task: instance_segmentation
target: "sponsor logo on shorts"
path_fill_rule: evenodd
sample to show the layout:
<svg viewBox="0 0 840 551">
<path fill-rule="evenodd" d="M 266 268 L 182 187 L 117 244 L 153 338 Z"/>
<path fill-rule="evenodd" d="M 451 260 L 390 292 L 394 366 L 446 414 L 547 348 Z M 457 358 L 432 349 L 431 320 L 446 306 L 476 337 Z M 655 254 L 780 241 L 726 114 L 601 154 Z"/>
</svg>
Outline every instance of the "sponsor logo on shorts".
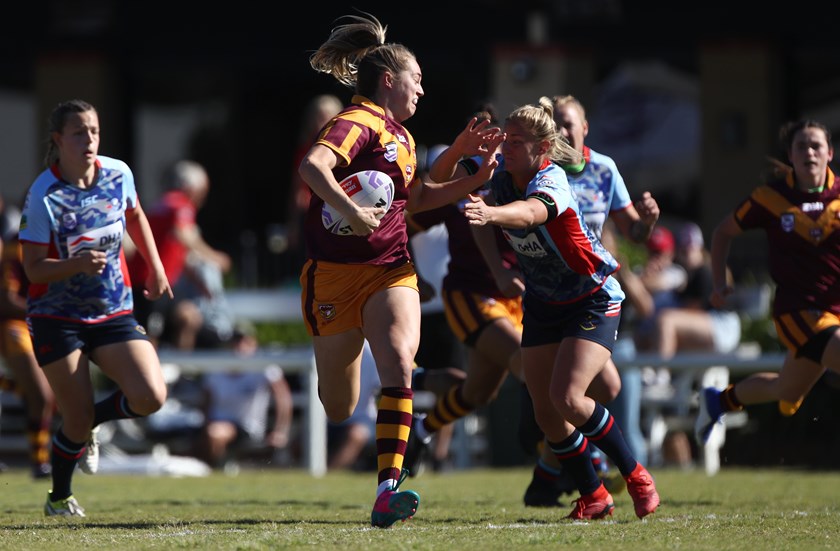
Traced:
<svg viewBox="0 0 840 551">
<path fill-rule="evenodd" d="M 323 319 L 328 321 L 334 318 L 336 314 L 335 307 L 331 304 L 326 304 L 320 305 L 318 307 L 320 314 Z"/>
<path fill-rule="evenodd" d="M 139 333 L 143 335 L 147 335 L 146 329 L 141 325 L 139 325 L 139 324 L 135 326 L 135 330 Z"/>
<path fill-rule="evenodd" d="M 585 322 L 579 323 L 579 327 L 583 330 L 586 331 L 590 331 L 596 329 L 596 325 L 592 320 L 591 316 L 584 321 Z"/>
</svg>

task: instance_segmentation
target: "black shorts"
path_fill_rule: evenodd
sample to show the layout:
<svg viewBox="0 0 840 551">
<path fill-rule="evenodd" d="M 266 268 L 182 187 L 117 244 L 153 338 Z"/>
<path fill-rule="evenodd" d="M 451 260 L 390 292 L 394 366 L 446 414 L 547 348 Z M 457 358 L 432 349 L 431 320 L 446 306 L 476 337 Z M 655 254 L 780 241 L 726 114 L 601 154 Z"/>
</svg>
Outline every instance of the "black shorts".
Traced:
<svg viewBox="0 0 840 551">
<path fill-rule="evenodd" d="M 33 340 L 35 356 L 40 366 L 44 366 L 65 357 L 77 349 L 88 355 L 97 347 L 110 344 L 132 340 L 148 340 L 145 330 L 130 314 L 115 317 L 99 323 L 85 323 L 39 317 L 28 318 L 29 329 Z"/>
<path fill-rule="evenodd" d="M 560 342 L 569 336 L 596 342 L 611 351 L 615 343 L 620 319 L 620 305 L 611 300 L 606 292 L 602 290 L 577 302 L 566 304 L 552 304 L 533 299 L 529 300 L 527 293 L 523 302 L 523 324 L 522 347 L 528 347 Z"/>
</svg>

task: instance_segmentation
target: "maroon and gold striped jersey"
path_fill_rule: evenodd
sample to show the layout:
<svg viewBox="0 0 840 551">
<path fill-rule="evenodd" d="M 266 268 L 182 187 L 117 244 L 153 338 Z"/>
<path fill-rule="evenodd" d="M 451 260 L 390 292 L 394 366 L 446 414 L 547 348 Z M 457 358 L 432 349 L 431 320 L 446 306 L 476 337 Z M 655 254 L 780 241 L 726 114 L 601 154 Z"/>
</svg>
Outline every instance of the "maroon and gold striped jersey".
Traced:
<svg viewBox="0 0 840 551">
<path fill-rule="evenodd" d="M 325 126 L 316 142 L 330 148 L 340 160 L 332 172 L 337 182 L 359 171 L 376 170 L 388 174 L 394 182 L 394 198 L 390 209 L 381 220 L 378 228 L 370 236 L 336 235 L 325 229 L 321 219 L 321 209 L 325 201 L 313 193 L 309 204 L 304 227 L 308 258 L 341 263 L 387 265 L 400 265 L 409 261 L 404 211 L 410 188 L 415 179 L 417 163 L 414 139 L 404 127 L 386 115 L 383 109 L 366 98 L 356 95 L 351 104 Z"/>
<path fill-rule="evenodd" d="M 840 314 L 840 226 L 840 187 L 833 172 L 828 168 L 827 184 L 821 192 L 804 192 L 796 188 L 792 173 L 786 177 L 772 180 L 754 190 L 749 197 L 739 204 L 734 213 L 735 220 L 743 230 L 758 228 L 765 230 L 769 244 L 769 272 L 777 286 L 773 310 L 774 316 L 795 311 L 813 309 Z"/>
<path fill-rule="evenodd" d="M 476 293 L 491 297 L 504 297 L 505 295 L 499 290 L 494 278 L 473 238 L 469 222 L 462 211 L 462 204 L 467 201 L 466 197 L 456 204 L 450 204 L 432 210 L 411 214 L 410 221 L 424 230 L 440 222 L 444 222 L 448 232 L 448 244 L 450 256 L 447 273 L 442 283 L 444 289 Z M 500 228 L 493 226 L 496 241 L 505 267 L 511 269 L 518 269 L 516 254 L 505 239 Z"/>
</svg>

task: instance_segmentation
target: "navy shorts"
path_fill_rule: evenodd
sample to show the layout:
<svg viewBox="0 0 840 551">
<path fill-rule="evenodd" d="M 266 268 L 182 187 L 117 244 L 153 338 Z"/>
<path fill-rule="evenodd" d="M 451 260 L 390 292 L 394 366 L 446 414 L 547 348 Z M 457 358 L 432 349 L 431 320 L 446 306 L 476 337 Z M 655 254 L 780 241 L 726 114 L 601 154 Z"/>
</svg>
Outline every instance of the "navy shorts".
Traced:
<svg viewBox="0 0 840 551">
<path fill-rule="evenodd" d="M 612 351 L 616 340 L 621 311 L 620 302 L 611 301 L 606 291 L 600 290 L 594 294 L 573 303 L 563 304 L 553 304 L 528 298 L 527 292 L 523 301 L 523 322 L 522 347 L 529 347 L 561 342 L 564 338 L 573 337 L 593 341 Z"/>
<path fill-rule="evenodd" d="M 105 345 L 133 340 L 148 340 L 145 330 L 132 315 L 126 314 L 98 323 L 87 323 L 38 317 L 28 318 L 29 330 L 33 340 L 35 356 L 40 366 L 44 366 L 65 357 L 77 349 L 88 355 L 96 348 Z"/>
</svg>

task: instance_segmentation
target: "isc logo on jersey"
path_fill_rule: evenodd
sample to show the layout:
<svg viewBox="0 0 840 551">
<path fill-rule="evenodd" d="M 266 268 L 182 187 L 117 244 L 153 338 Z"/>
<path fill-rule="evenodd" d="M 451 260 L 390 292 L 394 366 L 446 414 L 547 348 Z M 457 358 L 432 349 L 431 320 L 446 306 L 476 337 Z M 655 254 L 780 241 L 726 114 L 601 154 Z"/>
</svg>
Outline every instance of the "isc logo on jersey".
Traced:
<svg viewBox="0 0 840 551">
<path fill-rule="evenodd" d="M 394 185 L 392 180 L 387 174 L 377 171 L 370 170 L 356 173 L 339 182 L 342 189 L 356 205 L 363 207 L 383 207 L 387 213 L 391 206 L 394 194 Z M 352 235 L 352 229 L 337 210 L 325 202 L 323 206 L 321 216 L 324 227 L 332 233 L 338 235 Z M 376 218 L 380 219 L 385 215 L 383 213 Z"/>
</svg>

